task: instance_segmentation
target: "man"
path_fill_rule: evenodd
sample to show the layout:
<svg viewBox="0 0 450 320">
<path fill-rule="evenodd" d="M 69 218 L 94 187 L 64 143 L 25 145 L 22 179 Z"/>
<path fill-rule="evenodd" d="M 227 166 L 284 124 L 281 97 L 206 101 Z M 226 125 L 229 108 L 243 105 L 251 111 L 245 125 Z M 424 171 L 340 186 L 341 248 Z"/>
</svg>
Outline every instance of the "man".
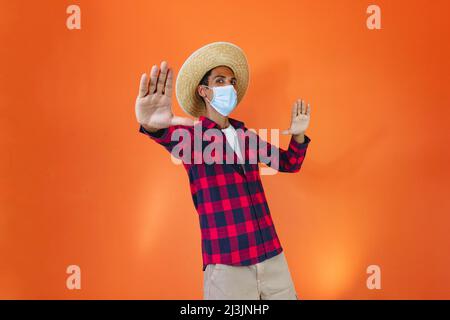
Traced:
<svg viewBox="0 0 450 320">
<path fill-rule="evenodd" d="M 176 97 L 182 109 L 200 121 L 202 130 L 200 136 L 194 127 L 199 123 L 189 118 L 174 116 L 171 107 L 173 72 L 164 60 L 159 68 L 155 65 L 151 68 L 150 81 L 146 74 L 142 75 L 135 109 L 140 132 L 147 135 L 173 154 L 179 141 L 171 136 L 182 129 L 189 134 L 183 136 L 182 142 L 193 148 L 197 145 L 194 139 L 200 139 L 201 150 L 185 150 L 176 156 L 183 159 L 183 164 L 189 176 L 193 202 L 199 216 L 201 230 L 204 279 L 204 299 L 298 299 L 285 257 L 272 220 L 260 178 L 258 162 L 263 162 L 260 150 L 265 143 L 257 134 L 246 128 L 244 123 L 228 116 L 242 99 L 247 89 L 249 76 L 247 60 L 242 50 L 236 45 L 226 42 L 214 42 L 195 51 L 185 62 L 181 68 L 176 81 Z M 292 135 L 287 151 L 268 144 L 272 151 L 277 157 L 271 157 L 267 165 L 281 172 L 298 172 L 302 165 L 310 139 L 305 134 L 310 118 L 310 106 L 298 99 L 293 105 L 291 127 L 281 133 Z M 215 162 L 195 161 L 195 155 L 208 149 L 209 140 L 203 137 L 209 129 L 219 131 L 213 142 L 223 146 L 215 151 L 232 150 L 234 162 L 229 163 L 224 160 Z M 257 138 L 257 149 L 248 146 L 245 139 Z M 256 162 L 249 161 L 252 155 L 256 155 Z"/>
</svg>

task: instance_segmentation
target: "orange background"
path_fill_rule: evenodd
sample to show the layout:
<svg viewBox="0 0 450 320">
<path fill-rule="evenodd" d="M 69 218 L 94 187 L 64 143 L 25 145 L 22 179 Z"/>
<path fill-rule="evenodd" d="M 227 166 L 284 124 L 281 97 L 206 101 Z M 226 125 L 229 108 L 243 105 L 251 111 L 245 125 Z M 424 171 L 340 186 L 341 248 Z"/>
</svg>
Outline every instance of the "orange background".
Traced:
<svg viewBox="0 0 450 320">
<path fill-rule="evenodd" d="M 75 299 L 83 298 L 202 299 L 202 282 L 200 230 L 185 170 L 171 162 L 169 153 L 138 131 L 134 108 L 140 75 L 165 58 L 177 72 L 191 52 L 212 41 L 230 41 L 243 48 L 250 64 L 250 88 L 233 115 L 251 128 L 288 128 L 291 104 L 300 96 L 312 103 L 311 125 L 307 132 L 312 140 L 301 172 L 262 177 L 273 217 L 300 297 L 307 299 L 450 299 L 449 168 L 450 63 L 448 1 L 217 1 L 4 1 L 0 1 L 0 107 L 0 168 L 0 298 Z M 66 290 L 66 267 L 72 263 L 81 266 L 81 290 Z M 366 29 L 366 7 L 373 3 L 381 7 L 382 30 Z M 369 290 L 366 286 L 366 267 L 372 264 L 380 265 L 382 290 Z M 66 8 L 73 3 L 81 6 L 81 30 L 66 29 Z M 174 95 L 174 113 L 183 115 Z M 286 148 L 289 137 L 282 136 L 280 144 Z"/>
</svg>

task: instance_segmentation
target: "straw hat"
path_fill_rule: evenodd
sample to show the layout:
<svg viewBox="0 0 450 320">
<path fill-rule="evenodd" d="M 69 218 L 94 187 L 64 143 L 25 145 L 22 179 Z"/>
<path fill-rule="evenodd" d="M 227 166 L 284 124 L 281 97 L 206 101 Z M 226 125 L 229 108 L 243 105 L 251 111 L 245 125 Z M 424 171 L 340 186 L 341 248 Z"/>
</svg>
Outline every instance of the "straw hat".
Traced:
<svg viewBox="0 0 450 320">
<path fill-rule="evenodd" d="M 203 100 L 196 94 L 197 87 L 203 77 L 209 70 L 219 66 L 227 66 L 233 71 L 237 81 L 237 87 L 238 103 L 241 101 L 248 87 L 249 75 L 247 59 L 242 49 L 234 44 L 227 42 L 216 42 L 205 45 L 191 54 L 184 63 L 179 71 L 176 81 L 176 97 L 180 105 L 185 112 L 197 118 L 204 113 L 205 107 Z"/>
</svg>

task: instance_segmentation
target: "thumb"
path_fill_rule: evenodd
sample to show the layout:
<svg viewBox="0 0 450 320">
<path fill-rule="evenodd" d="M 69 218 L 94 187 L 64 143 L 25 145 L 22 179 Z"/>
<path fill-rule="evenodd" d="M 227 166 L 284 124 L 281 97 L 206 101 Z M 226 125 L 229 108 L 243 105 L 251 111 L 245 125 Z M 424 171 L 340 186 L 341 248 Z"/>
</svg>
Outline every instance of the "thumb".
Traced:
<svg viewBox="0 0 450 320">
<path fill-rule="evenodd" d="M 290 134 L 290 132 L 291 134 L 290 129 L 286 129 L 288 130 L 283 130 L 281 133 L 281 134 L 286 135 Z"/>
<path fill-rule="evenodd" d="M 180 125 L 193 126 L 194 124 L 194 120 L 189 118 L 181 117 L 177 116 L 173 116 L 171 120 L 171 125 Z"/>
</svg>

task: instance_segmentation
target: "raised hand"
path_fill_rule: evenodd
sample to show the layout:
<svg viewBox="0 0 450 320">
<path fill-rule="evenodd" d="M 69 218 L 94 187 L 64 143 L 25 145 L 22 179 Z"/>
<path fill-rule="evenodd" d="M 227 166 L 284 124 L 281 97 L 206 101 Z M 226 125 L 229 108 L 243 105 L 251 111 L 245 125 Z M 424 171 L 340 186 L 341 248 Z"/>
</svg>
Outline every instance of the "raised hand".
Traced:
<svg viewBox="0 0 450 320">
<path fill-rule="evenodd" d="M 304 134 L 309 125 L 311 109 L 309 103 L 307 105 L 303 100 L 299 99 L 293 104 L 292 110 L 292 115 L 291 124 L 290 128 L 281 132 L 283 134 L 288 134 L 297 135 Z"/>
<path fill-rule="evenodd" d="M 153 65 L 150 74 L 150 82 L 146 73 L 142 74 L 140 82 L 139 91 L 138 95 L 136 99 L 135 109 L 137 121 L 148 130 L 155 130 L 168 127 L 172 125 L 194 125 L 194 120 L 187 118 L 174 116 L 172 112 L 172 99 L 173 77 L 173 70 L 169 68 L 166 61 L 162 61 L 160 70 L 157 65 Z"/>
</svg>

